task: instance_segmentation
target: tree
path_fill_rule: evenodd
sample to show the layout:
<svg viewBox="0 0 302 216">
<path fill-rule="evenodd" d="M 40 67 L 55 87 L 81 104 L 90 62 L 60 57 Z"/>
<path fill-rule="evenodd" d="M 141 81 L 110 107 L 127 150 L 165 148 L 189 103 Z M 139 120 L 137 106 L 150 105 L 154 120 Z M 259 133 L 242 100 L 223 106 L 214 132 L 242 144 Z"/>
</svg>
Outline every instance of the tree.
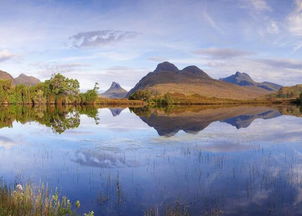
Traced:
<svg viewBox="0 0 302 216">
<path fill-rule="evenodd" d="M 99 84 L 96 82 L 93 89 L 89 90 L 84 93 L 80 94 L 81 99 L 81 103 L 84 104 L 91 104 L 95 103 L 98 98 L 98 96 Z"/>
<path fill-rule="evenodd" d="M 132 100 L 138 100 L 149 101 L 151 99 L 152 95 L 151 91 L 147 90 L 139 90 L 130 95 L 129 99 Z"/>
<path fill-rule="evenodd" d="M 0 103 L 9 103 L 10 95 L 12 87 L 12 81 L 10 80 L 0 80 Z"/>
<path fill-rule="evenodd" d="M 58 73 L 59 74 L 54 74 L 50 80 L 49 81 L 49 88 L 51 92 L 52 93 L 56 95 L 70 95 L 75 96 L 79 94 L 79 89 L 80 85 L 77 79 L 69 79 Z"/>
</svg>

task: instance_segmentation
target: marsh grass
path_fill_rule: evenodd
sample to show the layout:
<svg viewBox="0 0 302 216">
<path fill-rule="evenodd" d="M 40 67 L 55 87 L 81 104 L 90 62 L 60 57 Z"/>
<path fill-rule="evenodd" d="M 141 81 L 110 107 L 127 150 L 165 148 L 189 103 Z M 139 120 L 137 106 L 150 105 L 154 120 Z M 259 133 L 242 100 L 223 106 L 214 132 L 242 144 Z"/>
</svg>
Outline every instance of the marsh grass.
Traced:
<svg viewBox="0 0 302 216">
<path fill-rule="evenodd" d="M 0 187 L 0 216 L 76 216 L 78 215 L 77 210 L 80 206 L 79 200 L 73 205 L 67 197 L 63 196 L 61 197 L 57 192 L 53 194 L 50 193 L 47 187 L 43 186 L 36 190 L 30 185 L 26 185 L 24 189 L 21 190 L 17 188 L 14 190 L 6 186 Z M 90 213 L 84 215 L 94 216 L 93 212 L 88 212 Z"/>
<path fill-rule="evenodd" d="M 171 206 L 167 206 L 162 209 L 158 208 L 153 208 L 149 209 L 144 212 L 144 216 L 191 216 L 190 212 L 188 207 L 181 204 L 177 202 L 176 204 Z"/>
</svg>

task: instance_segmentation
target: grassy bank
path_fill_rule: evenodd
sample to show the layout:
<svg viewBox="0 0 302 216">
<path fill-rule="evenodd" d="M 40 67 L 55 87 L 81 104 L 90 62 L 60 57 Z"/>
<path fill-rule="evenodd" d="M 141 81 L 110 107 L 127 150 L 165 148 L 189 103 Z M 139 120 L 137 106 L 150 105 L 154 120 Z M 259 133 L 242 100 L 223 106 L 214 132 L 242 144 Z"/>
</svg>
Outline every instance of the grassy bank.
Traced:
<svg viewBox="0 0 302 216">
<path fill-rule="evenodd" d="M 61 196 L 57 193 L 51 194 L 46 187 L 43 186 L 35 190 L 32 186 L 28 185 L 23 188 L 21 185 L 17 185 L 15 189 L 10 189 L 9 187 L 3 186 L 0 187 L 0 216 L 68 216 L 80 216 L 77 211 L 80 207 L 80 201 L 73 203 L 65 196 Z M 84 216 L 94 216 L 93 211 L 88 213 L 84 214 Z"/>
<path fill-rule="evenodd" d="M 229 105 L 252 104 L 287 104 L 294 103 L 297 99 L 287 98 L 278 98 L 269 96 L 265 96 L 257 98 L 251 99 L 233 99 L 213 97 L 207 97 L 196 94 L 190 95 L 186 95 L 178 93 L 167 93 L 163 95 L 160 95 L 147 90 L 139 90 L 133 94 L 128 98 L 131 100 L 140 100 L 145 101 L 148 105 L 153 106 L 179 105 Z"/>
<path fill-rule="evenodd" d="M 110 106 L 116 106 L 114 107 L 121 106 L 129 106 L 133 107 L 139 106 L 143 106 L 147 105 L 147 103 L 141 100 L 129 100 L 125 98 L 126 99 L 114 99 L 108 98 L 100 97 L 96 100 L 95 105 Z"/>
</svg>

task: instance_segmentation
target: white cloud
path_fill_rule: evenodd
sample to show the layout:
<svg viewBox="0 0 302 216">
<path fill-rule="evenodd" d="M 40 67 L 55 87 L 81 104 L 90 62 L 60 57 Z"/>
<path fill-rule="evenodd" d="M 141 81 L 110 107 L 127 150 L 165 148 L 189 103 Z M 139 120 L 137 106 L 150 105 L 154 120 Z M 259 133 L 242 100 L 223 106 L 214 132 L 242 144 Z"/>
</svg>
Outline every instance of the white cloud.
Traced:
<svg viewBox="0 0 302 216">
<path fill-rule="evenodd" d="M 229 48 L 208 48 L 204 49 L 200 49 L 193 52 L 195 54 L 201 55 L 207 57 L 219 59 L 226 59 L 231 58 L 248 56 L 253 54 L 252 52 L 241 50 Z"/>
<path fill-rule="evenodd" d="M 67 74 L 75 72 L 81 72 L 89 67 L 89 65 L 81 63 L 63 63 L 65 64 L 59 63 L 39 63 L 34 65 L 38 70 L 39 71 L 38 74 L 44 78 L 48 79 L 49 78 L 50 78 L 52 74 L 59 73 L 66 75 Z"/>
<path fill-rule="evenodd" d="M 153 57 L 149 57 L 148 60 L 158 63 L 161 62 L 168 61 L 167 58 L 162 57 L 158 56 L 151 56 Z"/>
<path fill-rule="evenodd" d="M 297 36 L 302 36 L 302 0 L 296 0 L 296 7 L 293 12 L 289 15 L 288 19 L 289 25 L 289 29 L 291 33 Z"/>
<path fill-rule="evenodd" d="M 0 50 L 0 62 L 2 62 L 13 58 L 17 56 L 18 55 L 16 55 L 12 53 L 7 50 Z"/>
<path fill-rule="evenodd" d="M 203 14 L 202 12 L 203 17 L 205 20 L 212 28 L 221 33 L 223 33 L 223 31 L 221 27 L 219 26 L 209 14 L 206 10 L 203 10 Z"/>
<path fill-rule="evenodd" d="M 302 0 L 295 0 L 295 6 L 294 10 L 290 13 L 287 19 L 287 27 L 289 31 L 293 36 L 297 38 L 298 41 L 295 41 L 294 44 L 294 51 L 296 51 L 302 48 Z"/>
<path fill-rule="evenodd" d="M 301 70 L 301 74 L 302 72 L 302 62 L 301 60 L 289 59 L 260 59 L 257 61 L 263 62 L 263 63 L 271 66 L 276 68 L 285 69 L 294 69 Z"/>
<path fill-rule="evenodd" d="M 266 1 L 267 0 L 247 0 L 248 4 L 250 4 L 255 10 L 260 11 L 272 11 L 272 9 L 268 4 Z"/>
<path fill-rule="evenodd" d="M 267 32 L 273 34 L 278 34 L 280 31 L 278 23 L 275 21 L 271 20 L 269 24 L 267 26 Z"/>
<path fill-rule="evenodd" d="M 102 46 L 110 44 L 113 44 L 124 40 L 133 38 L 137 36 L 138 34 L 137 32 L 127 31 L 107 30 L 99 30 L 101 31 L 97 31 L 85 32 L 79 33 L 70 37 L 70 39 L 72 42 L 72 46 L 79 48 L 92 47 Z"/>
</svg>

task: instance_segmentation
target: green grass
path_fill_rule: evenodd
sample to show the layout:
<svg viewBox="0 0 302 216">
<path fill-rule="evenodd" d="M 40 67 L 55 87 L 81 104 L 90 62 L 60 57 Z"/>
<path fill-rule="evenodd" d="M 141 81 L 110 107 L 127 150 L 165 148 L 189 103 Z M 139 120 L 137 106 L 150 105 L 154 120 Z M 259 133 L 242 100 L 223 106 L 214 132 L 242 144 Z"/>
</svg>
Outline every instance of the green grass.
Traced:
<svg viewBox="0 0 302 216">
<path fill-rule="evenodd" d="M 19 184 L 16 189 L 11 189 L 6 186 L 0 187 L 0 216 L 78 216 L 77 210 L 80 208 L 80 201 L 73 203 L 65 196 L 61 196 L 57 193 L 51 194 L 47 188 L 47 187 L 42 186 L 38 189 L 34 190 L 32 186 L 28 185 L 21 189 Z M 94 212 L 88 212 L 90 213 L 84 214 L 84 216 L 94 216 Z"/>
</svg>

